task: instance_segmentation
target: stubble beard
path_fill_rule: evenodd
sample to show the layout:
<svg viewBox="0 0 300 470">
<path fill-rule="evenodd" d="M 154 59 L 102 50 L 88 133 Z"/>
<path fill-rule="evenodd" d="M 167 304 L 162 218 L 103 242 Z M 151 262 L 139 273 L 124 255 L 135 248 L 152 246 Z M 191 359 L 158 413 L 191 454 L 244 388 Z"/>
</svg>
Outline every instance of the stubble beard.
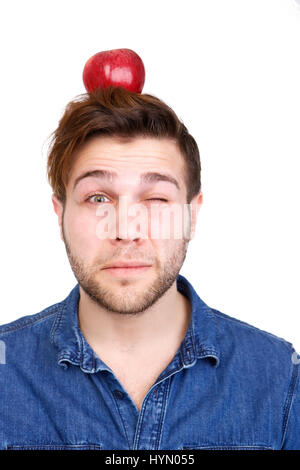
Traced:
<svg viewBox="0 0 300 470">
<path fill-rule="evenodd" d="M 188 241 L 183 239 L 178 242 L 174 251 L 168 255 L 164 265 L 158 264 L 154 264 L 150 269 L 154 270 L 158 273 L 155 278 L 147 283 L 134 280 L 122 279 L 110 282 L 107 275 L 107 281 L 102 283 L 98 276 L 105 275 L 101 270 L 99 263 L 91 265 L 87 265 L 82 259 L 75 255 L 70 245 L 66 239 L 65 234 L 63 229 L 64 243 L 70 264 L 75 277 L 83 290 L 93 302 L 100 306 L 108 311 L 125 315 L 137 315 L 147 310 L 158 301 L 174 283 L 185 260 L 188 245 Z"/>
</svg>

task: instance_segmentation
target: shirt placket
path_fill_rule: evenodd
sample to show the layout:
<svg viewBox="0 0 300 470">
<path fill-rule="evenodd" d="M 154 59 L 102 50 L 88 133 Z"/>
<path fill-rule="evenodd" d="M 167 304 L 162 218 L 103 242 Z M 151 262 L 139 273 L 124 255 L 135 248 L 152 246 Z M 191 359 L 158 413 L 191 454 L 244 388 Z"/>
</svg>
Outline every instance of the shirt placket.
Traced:
<svg viewBox="0 0 300 470">
<path fill-rule="evenodd" d="M 108 374 L 106 378 L 117 407 L 128 445 L 128 449 L 133 450 L 147 450 L 160 449 L 160 444 L 163 430 L 163 426 L 172 382 L 172 376 L 181 371 L 184 367 L 181 358 L 180 353 L 177 353 L 173 360 L 161 374 L 156 381 L 150 388 L 144 398 L 140 412 L 138 410 L 134 402 L 113 373 Z"/>
</svg>

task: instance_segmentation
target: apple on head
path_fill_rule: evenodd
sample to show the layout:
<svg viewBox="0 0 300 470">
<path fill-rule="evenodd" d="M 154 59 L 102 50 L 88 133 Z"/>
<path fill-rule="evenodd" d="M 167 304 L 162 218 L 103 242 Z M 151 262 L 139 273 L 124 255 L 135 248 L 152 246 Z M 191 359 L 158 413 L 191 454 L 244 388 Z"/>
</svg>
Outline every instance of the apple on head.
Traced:
<svg viewBox="0 0 300 470">
<path fill-rule="evenodd" d="M 122 48 L 99 52 L 89 58 L 85 64 L 83 72 L 83 82 L 85 87 L 88 92 L 94 91 L 100 87 L 103 89 L 109 86 L 120 86 L 132 92 L 141 93 L 145 80 L 145 70 L 144 65 L 140 57 L 131 49 Z"/>
</svg>

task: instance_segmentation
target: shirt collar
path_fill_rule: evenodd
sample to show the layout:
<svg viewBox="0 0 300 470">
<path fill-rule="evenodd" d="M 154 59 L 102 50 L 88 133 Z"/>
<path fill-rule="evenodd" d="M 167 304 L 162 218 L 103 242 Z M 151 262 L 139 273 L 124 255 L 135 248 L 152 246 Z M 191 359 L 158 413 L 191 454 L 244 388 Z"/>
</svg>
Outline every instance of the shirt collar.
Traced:
<svg viewBox="0 0 300 470">
<path fill-rule="evenodd" d="M 100 370 L 111 370 L 98 356 L 89 345 L 83 335 L 79 326 L 78 319 L 78 306 L 80 295 L 79 284 L 76 284 L 67 297 L 61 303 L 61 308 L 58 308 L 52 327 L 50 335 L 50 340 L 58 349 L 58 364 L 67 369 L 68 363 L 80 366 L 82 371 L 90 373 L 98 372 Z M 209 358 L 210 363 L 214 366 L 219 366 L 220 356 L 217 339 L 218 332 L 214 314 L 210 308 L 203 302 L 187 279 L 182 275 L 178 274 L 176 281 L 178 290 L 189 299 L 191 306 L 191 320 L 185 337 L 179 349 L 184 368 L 189 367 L 195 363 L 197 359 Z"/>
<path fill-rule="evenodd" d="M 179 274 L 177 278 L 177 289 L 190 300 L 191 308 L 191 320 L 185 337 L 180 348 L 182 355 L 183 364 L 187 367 L 192 365 L 198 359 L 208 358 L 210 363 L 216 367 L 219 365 L 220 359 L 220 354 L 218 346 L 218 328 L 215 315 L 212 310 L 199 296 L 189 281 L 184 276 Z"/>
</svg>

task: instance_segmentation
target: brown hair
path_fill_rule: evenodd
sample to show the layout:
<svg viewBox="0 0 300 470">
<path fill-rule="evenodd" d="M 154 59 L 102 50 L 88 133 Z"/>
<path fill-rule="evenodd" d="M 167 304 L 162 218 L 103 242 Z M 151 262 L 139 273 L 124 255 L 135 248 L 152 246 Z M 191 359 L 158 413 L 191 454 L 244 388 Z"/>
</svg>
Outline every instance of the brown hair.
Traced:
<svg viewBox="0 0 300 470">
<path fill-rule="evenodd" d="M 55 131 L 50 135 L 51 139 L 49 147 L 47 165 L 47 174 L 48 180 L 56 197 L 64 204 L 66 200 L 66 188 L 75 150 L 89 138 L 96 135 L 109 136 L 130 139 L 139 136 L 175 139 L 186 163 L 186 172 L 185 179 L 187 190 L 187 204 L 201 190 L 201 170 L 199 150 L 196 142 L 171 108 L 155 96 L 130 92 L 121 87 L 109 87 L 103 90 L 99 88 L 94 92 L 79 95 L 72 101 L 68 103 Z"/>
</svg>

